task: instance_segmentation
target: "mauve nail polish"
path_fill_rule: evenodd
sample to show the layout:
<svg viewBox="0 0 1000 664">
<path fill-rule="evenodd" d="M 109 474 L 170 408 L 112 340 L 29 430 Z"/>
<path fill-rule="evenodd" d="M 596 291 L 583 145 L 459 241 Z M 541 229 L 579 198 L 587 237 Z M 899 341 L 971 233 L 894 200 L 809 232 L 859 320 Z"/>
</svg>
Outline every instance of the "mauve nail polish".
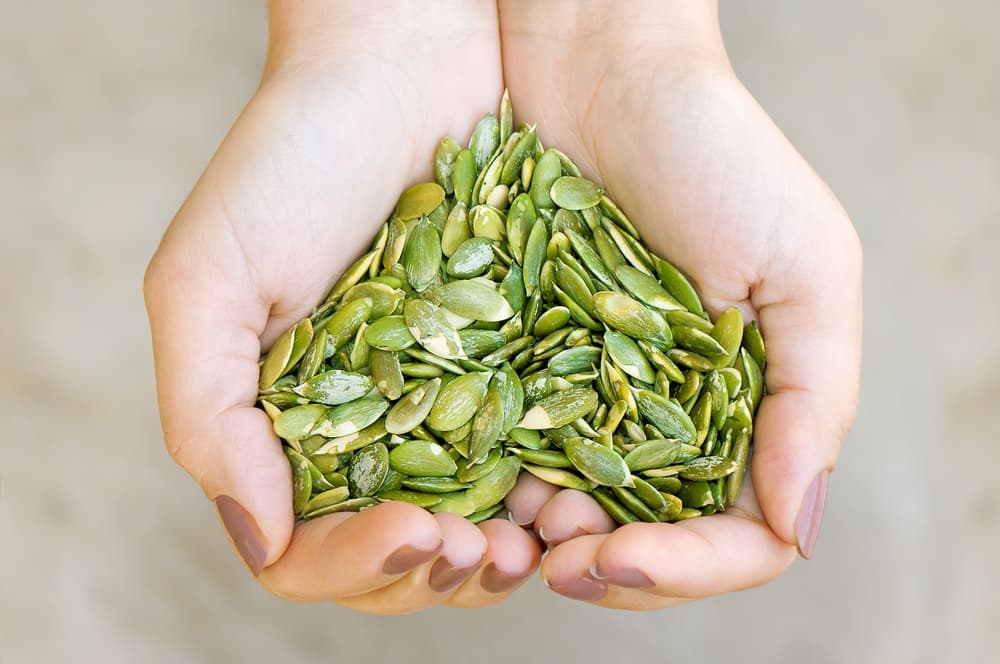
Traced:
<svg viewBox="0 0 1000 664">
<path fill-rule="evenodd" d="M 442 557 L 433 565 L 429 574 L 428 584 L 433 591 L 438 592 L 446 592 L 456 587 L 461 583 L 473 575 L 480 566 L 483 560 L 481 560 L 470 566 L 462 567 L 461 568 L 453 566 L 448 560 Z"/>
<path fill-rule="evenodd" d="M 214 500 L 216 507 L 224 526 L 238 551 L 254 576 L 259 575 L 266 560 L 266 551 L 263 536 L 252 516 L 234 499 L 226 495 L 221 495 Z"/>
<path fill-rule="evenodd" d="M 826 499 L 829 475 L 829 470 L 823 470 L 813 480 L 805 494 L 795 525 L 799 551 L 803 558 L 810 559 L 814 551 L 822 523 Z"/>
<path fill-rule="evenodd" d="M 485 568 L 481 578 L 481 585 L 486 592 L 497 594 L 506 592 L 512 589 L 523 581 L 525 577 L 521 575 L 516 575 L 512 576 L 498 570 L 495 564 L 492 563 Z"/>
<path fill-rule="evenodd" d="M 552 583 L 546 580 L 546 585 L 554 591 L 569 598 L 586 601 L 596 601 L 602 599 L 607 593 L 607 586 L 603 583 L 587 575 L 583 577 L 558 584 Z"/>
<path fill-rule="evenodd" d="M 441 549 L 443 543 L 439 543 L 438 546 L 431 550 L 419 549 L 410 545 L 404 545 L 392 553 L 386 560 L 383 566 L 383 573 L 390 575 L 401 574 L 410 570 L 417 566 L 426 562 L 433 558 Z"/>
</svg>

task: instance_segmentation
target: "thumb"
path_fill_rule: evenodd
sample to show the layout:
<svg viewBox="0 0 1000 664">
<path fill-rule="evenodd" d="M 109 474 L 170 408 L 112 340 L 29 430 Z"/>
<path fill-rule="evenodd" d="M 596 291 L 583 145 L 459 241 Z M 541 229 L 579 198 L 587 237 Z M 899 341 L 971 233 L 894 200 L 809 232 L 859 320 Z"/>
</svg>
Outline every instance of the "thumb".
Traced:
<svg viewBox="0 0 1000 664">
<path fill-rule="evenodd" d="M 767 346 L 766 392 L 755 421 L 755 447 L 751 470 L 753 484 L 766 520 L 779 538 L 797 545 L 801 555 L 808 559 L 813 553 L 823 516 L 828 479 L 856 412 L 861 346 L 861 252 L 858 237 L 840 210 L 835 223 L 811 225 L 799 235 L 795 256 L 810 256 L 810 261 L 792 258 L 782 267 L 772 267 L 751 296 Z"/>
<path fill-rule="evenodd" d="M 290 541 L 294 522 L 291 506 L 290 469 L 266 414 L 253 406 L 257 395 L 259 338 L 268 318 L 268 308 L 256 297 L 257 289 L 233 235 L 220 226 L 186 224 L 179 214 L 146 272 L 144 291 L 151 326 L 159 402 L 165 442 L 172 457 L 192 475 L 215 505 L 234 545 L 254 575 L 281 556 Z"/>
</svg>

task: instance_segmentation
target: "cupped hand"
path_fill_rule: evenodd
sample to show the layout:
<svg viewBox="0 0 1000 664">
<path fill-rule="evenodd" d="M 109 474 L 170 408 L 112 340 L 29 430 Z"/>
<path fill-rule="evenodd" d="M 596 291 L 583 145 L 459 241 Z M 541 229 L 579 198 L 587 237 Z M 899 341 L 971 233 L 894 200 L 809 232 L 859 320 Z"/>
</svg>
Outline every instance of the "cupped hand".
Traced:
<svg viewBox="0 0 1000 664">
<path fill-rule="evenodd" d="M 256 407 L 259 357 L 283 330 L 311 311 L 344 269 L 363 251 L 392 209 L 399 191 L 415 181 L 430 179 L 435 144 L 443 135 L 467 136 L 481 115 L 496 108 L 502 87 L 495 4 L 457 0 L 426 9 L 407 2 L 272 3 L 271 43 L 263 81 L 167 231 L 146 273 L 145 293 L 152 331 L 162 424 L 168 449 L 214 502 L 233 543 L 261 584 L 276 595 L 299 600 L 331 600 L 364 611 L 399 614 L 435 604 L 477 606 L 499 602 L 534 570 L 540 558 L 534 537 L 506 521 L 488 521 L 478 527 L 448 513 L 434 516 L 412 505 L 390 502 L 356 515 L 333 514 L 296 526 L 292 511 L 290 469 L 266 415 Z"/>
<path fill-rule="evenodd" d="M 857 235 L 839 203 L 734 76 L 723 49 L 714 3 L 500 1 L 504 75 L 520 118 L 539 124 L 541 141 L 572 155 L 586 175 L 604 184 L 656 252 L 672 261 L 691 277 L 713 317 L 732 305 L 758 321 L 768 346 L 767 390 L 756 419 L 751 479 L 737 504 L 723 514 L 671 524 L 635 523 L 618 529 L 587 494 L 555 488 L 524 476 L 506 502 L 515 521 L 533 526 L 550 550 L 542 566 L 543 579 L 558 593 L 610 607 L 649 609 L 759 585 L 781 573 L 799 553 L 811 556 L 823 513 L 827 480 L 855 413 L 859 374 L 861 315 L 861 252 Z"/>
</svg>

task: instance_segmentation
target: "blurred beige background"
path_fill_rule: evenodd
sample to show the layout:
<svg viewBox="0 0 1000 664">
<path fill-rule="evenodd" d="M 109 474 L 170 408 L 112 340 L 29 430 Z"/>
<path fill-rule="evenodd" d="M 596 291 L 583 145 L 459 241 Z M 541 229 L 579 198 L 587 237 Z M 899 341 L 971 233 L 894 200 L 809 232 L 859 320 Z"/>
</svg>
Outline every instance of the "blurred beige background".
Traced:
<svg viewBox="0 0 1000 664">
<path fill-rule="evenodd" d="M 559 598 L 534 581 L 504 606 L 478 611 L 433 610 L 405 618 L 374 618 L 326 605 L 290 605 L 262 592 L 238 563 L 198 487 L 170 462 L 160 442 L 146 321 L 140 293 L 141 272 L 165 226 L 255 86 L 265 46 L 264 3 L 241 0 L 104 0 L 33 3 L 2 0 L 0 4 L 0 303 L 0 423 L 0 663 L 311 661 L 424 664 L 563 661 L 835 663 L 995 661 L 1000 644 L 1000 519 L 998 360 L 1000 213 L 1000 43 L 994 34 L 1000 11 L 994 3 L 909 1 L 820 3 L 785 0 L 723 3 L 725 33 L 736 68 L 760 100 L 842 199 L 859 228 L 866 251 L 866 353 L 860 414 L 831 485 L 825 528 L 815 557 L 766 587 L 654 614 L 609 612 Z"/>
</svg>

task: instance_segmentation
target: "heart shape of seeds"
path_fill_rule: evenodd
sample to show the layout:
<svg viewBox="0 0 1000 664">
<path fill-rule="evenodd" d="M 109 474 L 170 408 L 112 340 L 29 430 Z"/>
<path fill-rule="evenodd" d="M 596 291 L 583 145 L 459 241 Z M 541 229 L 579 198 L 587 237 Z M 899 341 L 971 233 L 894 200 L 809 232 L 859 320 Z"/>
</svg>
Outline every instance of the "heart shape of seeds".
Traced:
<svg viewBox="0 0 1000 664">
<path fill-rule="evenodd" d="M 441 140 L 434 159 L 435 180 L 406 188 L 369 250 L 347 270 L 316 310 L 284 333 L 261 361 L 258 404 L 268 413 L 292 468 L 294 513 L 301 519 L 367 508 L 388 500 L 406 501 L 434 512 L 450 512 L 478 522 L 497 515 L 522 470 L 554 485 L 589 492 L 616 522 L 671 522 L 723 510 L 739 497 L 750 452 L 754 414 L 763 394 L 764 344 L 757 326 L 733 307 L 711 322 L 689 280 L 671 263 L 649 251 L 625 213 L 561 151 L 541 146 L 534 126 L 515 126 L 508 94 L 504 92 L 498 117 L 489 113 L 478 124 L 466 149 L 451 137 Z"/>
</svg>

